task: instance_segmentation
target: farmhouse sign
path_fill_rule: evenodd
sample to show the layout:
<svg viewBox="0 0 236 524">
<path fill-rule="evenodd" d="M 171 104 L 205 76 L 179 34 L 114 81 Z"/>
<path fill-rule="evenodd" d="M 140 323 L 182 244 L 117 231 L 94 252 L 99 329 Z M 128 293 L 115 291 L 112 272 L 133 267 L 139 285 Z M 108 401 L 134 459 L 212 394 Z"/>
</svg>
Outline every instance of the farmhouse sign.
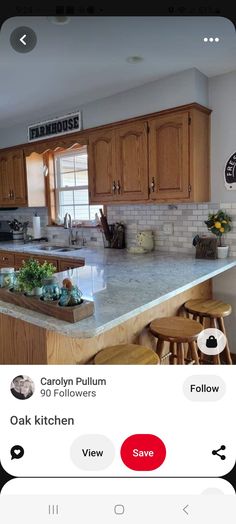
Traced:
<svg viewBox="0 0 236 524">
<path fill-rule="evenodd" d="M 226 164 L 224 174 L 225 181 L 225 185 L 228 190 L 236 190 L 236 151 L 229 159 Z"/>
<path fill-rule="evenodd" d="M 71 133 L 81 130 L 81 112 L 77 112 L 75 113 L 71 113 L 62 117 L 58 117 L 50 120 L 34 124 L 28 127 L 28 141 L 32 142 L 43 139 L 54 137 Z"/>
</svg>

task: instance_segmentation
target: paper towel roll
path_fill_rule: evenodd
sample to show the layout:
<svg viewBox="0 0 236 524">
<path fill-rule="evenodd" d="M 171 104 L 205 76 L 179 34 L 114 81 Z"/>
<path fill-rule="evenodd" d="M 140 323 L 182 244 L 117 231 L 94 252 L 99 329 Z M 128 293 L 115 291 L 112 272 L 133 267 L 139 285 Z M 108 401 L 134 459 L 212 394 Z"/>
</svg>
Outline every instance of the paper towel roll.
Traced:
<svg viewBox="0 0 236 524">
<path fill-rule="evenodd" d="M 40 238 L 41 236 L 40 220 L 40 216 L 33 216 L 33 237 L 36 238 Z"/>
</svg>

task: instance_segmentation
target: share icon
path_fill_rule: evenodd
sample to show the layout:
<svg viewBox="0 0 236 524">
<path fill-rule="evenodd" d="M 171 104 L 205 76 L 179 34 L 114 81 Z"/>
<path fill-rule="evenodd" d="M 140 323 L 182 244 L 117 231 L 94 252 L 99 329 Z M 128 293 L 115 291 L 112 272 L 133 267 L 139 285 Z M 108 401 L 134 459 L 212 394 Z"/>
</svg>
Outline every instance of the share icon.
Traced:
<svg viewBox="0 0 236 524">
<path fill-rule="evenodd" d="M 214 455 L 216 455 L 220 457 L 222 459 L 220 460 L 225 460 L 226 458 L 226 456 L 219 453 L 219 451 L 223 451 L 227 448 L 226 447 L 225 445 L 221 445 L 221 447 L 217 450 L 213 450 L 212 453 Z"/>
</svg>

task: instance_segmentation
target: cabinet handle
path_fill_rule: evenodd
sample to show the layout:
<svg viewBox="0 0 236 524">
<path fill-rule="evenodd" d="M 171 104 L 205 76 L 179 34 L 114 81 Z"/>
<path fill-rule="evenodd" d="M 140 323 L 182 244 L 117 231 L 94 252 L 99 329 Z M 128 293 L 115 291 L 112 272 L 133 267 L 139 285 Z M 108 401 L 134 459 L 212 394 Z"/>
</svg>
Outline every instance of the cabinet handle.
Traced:
<svg viewBox="0 0 236 524">
<path fill-rule="evenodd" d="M 12 195 L 12 199 L 14 199 L 15 195 L 14 196 L 14 191 L 13 190 L 11 191 Z"/>
<path fill-rule="evenodd" d="M 113 194 L 115 194 L 116 189 L 116 185 L 115 181 L 113 181 L 112 190 Z"/>
<path fill-rule="evenodd" d="M 120 187 L 120 182 L 118 179 L 117 184 L 117 188 L 118 194 L 120 194 L 121 186 Z"/>
<path fill-rule="evenodd" d="M 11 191 L 10 189 L 8 196 L 9 199 L 11 199 Z"/>
<path fill-rule="evenodd" d="M 155 190 L 155 179 L 156 178 L 152 177 L 151 188 L 151 192 L 154 192 Z"/>
</svg>

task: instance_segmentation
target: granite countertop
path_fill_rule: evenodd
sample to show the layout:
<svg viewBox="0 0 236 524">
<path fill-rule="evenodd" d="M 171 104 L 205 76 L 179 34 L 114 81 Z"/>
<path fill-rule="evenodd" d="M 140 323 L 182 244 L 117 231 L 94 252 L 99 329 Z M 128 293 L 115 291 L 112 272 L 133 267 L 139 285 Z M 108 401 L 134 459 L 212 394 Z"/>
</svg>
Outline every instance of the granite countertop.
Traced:
<svg viewBox="0 0 236 524">
<path fill-rule="evenodd" d="M 227 270 L 236 266 L 236 259 L 231 258 L 212 260 L 195 259 L 191 255 L 167 254 L 155 252 L 142 255 L 131 255 L 126 250 L 106 249 L 92 249 L 84 248 L 74 253 L 77 258 L 85 258 L 86 266 L 56 274 L 61 282 L 66 277 L 72 278 L 82 291 L 84 298 L 93 299 L 95 306 L 95 312 L 93 316 L 73 324 L 66 322 L 16 306 L 0 301 L 0 312 L 26 321 L 50 330 L 54 330 L 71 337 L 80 338 L 87 338 L 95 336 L 118 325 L 144 311 L 176 295 Z M 67 254 L 63 252 L 63 258 Z"/>
</svg>

